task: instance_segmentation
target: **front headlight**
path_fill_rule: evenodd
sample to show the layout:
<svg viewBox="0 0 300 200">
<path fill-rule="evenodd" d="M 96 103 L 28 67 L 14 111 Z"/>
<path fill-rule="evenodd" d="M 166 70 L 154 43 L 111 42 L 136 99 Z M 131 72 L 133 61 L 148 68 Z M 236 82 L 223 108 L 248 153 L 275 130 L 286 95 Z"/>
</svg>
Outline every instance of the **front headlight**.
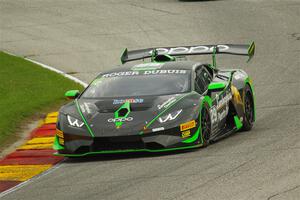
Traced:
<svg viewBox="0 0 300 200">
<path fill-rule="evenodd" d="M 78 119 L 75 118 L 71 116 L 67 115 L 67 119 L 70 126 L 77 127 L 79 128 L 83 126 L 85 124 L 83 122 Z"/>
<path fill-rule="evenodd" d="M 182 111 L 182 109 L 180 110 L 178 110 L 174 112 L 168 114 L 159 118 L 159 122 L 162 123 L 166 123 L 164 122 L 170 121 L 175 119 L 179 116 Z"/>
</svg>

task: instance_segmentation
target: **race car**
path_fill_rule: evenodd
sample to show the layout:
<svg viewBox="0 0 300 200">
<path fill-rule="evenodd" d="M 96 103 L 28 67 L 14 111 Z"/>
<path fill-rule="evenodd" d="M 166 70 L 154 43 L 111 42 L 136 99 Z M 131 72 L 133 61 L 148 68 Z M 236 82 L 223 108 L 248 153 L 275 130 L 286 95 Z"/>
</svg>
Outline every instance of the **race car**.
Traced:
<svg viewBox="0 0 300 200">
<path fill-rule="evenodd" d="M 240 130 L 247 131 L 251 129 L 255 120 L 255 99 L 252 81 L 245 71 L 238 69 L 219 69 L 216 64 L 216 54 L 228 54 L 249 56 L 249 60 L 254 56 L 255 46 L 254 42 L 249 45 L 241 45 L 225 44 L 151 48 L 131 51 L 125 50 L 121 57 L 122 65 L 112 70 L 100 73 L 85 89 L 81 94 L 78 90 L 70 90 L 64 95 L 73 101 L 62 107 L 59 111 L 54 147 L 58 155 L 69 157 L 83 156 L 93 154 L 121 153 L 126 152 L 160 152 L 195 148 L 207 145 L 211 142 L 218 140 Z M 186 60 L 187 55 L 203 55 L 212 54 L 212 64 L 191 61 Z M 129 62 L 135 60 L 143 60 L 143 63 Z M 148 63 L 144 59 L 149 59 Z"/>
</svg>

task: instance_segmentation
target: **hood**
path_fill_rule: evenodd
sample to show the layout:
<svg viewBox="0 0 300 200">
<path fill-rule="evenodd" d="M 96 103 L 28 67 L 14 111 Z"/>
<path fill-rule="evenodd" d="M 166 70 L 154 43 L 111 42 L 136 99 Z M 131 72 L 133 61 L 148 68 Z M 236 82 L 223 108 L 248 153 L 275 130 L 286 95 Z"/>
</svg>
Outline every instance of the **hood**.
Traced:
<svg viewBox="0 0 300 200">
<path fill-rule="evenodd" d="M 161 127 L 165 129 L 180 125 L 177 120 L 181 121 L 190 120 L 198 113 L 195 113 L 199 102 L 199 95 L 192 92 L 192 93 L 158 96 L 144 96 L 117 98 L 89 99 L 82 98 L 77 100 L 80 110 L 93 132 L 95 136 L 100 136 L 104 137 L 109 136 L 124 136 L 141 134 L 146 131 Z M 167 116 L 171 114 L 171 116 Z"/>
</svg>

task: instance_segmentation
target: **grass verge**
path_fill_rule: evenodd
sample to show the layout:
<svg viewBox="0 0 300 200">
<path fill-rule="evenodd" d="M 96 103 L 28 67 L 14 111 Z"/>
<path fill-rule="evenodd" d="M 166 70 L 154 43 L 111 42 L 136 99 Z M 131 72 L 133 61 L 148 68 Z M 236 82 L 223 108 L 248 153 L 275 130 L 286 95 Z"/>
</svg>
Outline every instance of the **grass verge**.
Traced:
<svg viewBox="0 0 300 200">
<path fill-rule="evenodd" d="M 17 131 L 25 120 L 43 111 L 46 111 L 63 104 L 67 102 L 63 94 L 68 90 L 75 89 L 83 90 L 82 86 L 68 79 L 61 75 L 41 67 L 22 58 L 10 55 L 0 51 L 0 146 Z"/>
</svg>

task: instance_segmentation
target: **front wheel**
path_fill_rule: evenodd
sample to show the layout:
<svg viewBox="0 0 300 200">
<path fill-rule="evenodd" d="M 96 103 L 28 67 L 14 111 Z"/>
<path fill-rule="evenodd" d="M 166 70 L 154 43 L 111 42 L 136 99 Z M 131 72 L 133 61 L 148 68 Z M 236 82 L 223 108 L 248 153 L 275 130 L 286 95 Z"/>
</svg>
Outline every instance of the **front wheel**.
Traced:
<svg viewBox="0 0 300 200">
<path fill-rule="evenodd" d="M 209 144 L 209 140 L 211 135 L 211 121 L 209 111 L 208 105 L 204 104 L 202 109 L 201 112 L 201 130 L 202 136 L 203 146 L 207 146 Z"/>
<path fill-rule="evenodd" d="M 244 113 L 243 126 L 242 130 L 244 131 L 248 131 L 252 129 L 253 124 L 254 120 L 254 105 L 253 94 L 251 90 L 249 85 L 247 84 L 244 91 L 245 92 L 244 99 Z"/>
</svg>

